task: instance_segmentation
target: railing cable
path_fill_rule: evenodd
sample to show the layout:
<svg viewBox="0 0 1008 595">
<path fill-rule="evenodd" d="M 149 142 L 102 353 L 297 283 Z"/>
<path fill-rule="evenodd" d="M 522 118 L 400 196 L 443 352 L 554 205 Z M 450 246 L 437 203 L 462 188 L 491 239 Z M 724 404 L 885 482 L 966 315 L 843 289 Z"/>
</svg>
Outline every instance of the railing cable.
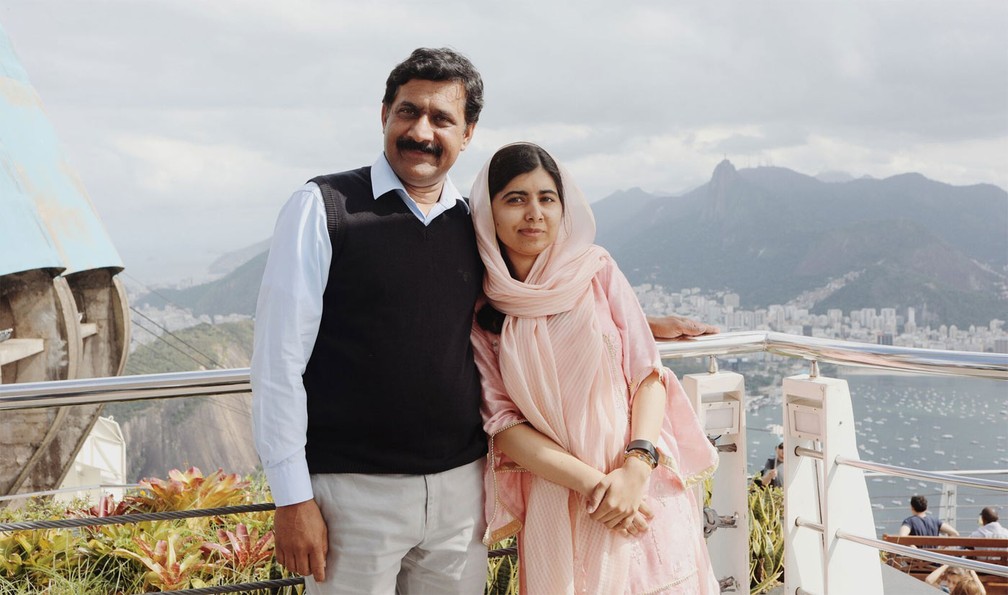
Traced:
<svg viewBox="0 0 1008 595">
<path fill-rule="evenodd" d="M 304 583 L 304 577 L 292 577 L 290 578 L 278 579 L 217 586 L 167 591 L 160 591 L 164 595 L 212 595 L 228 593 L 236 593 L 303 585 Z"/>
<path fill-rule="evenodd" d="M 842 539 L 891 553 L 951 566 L 957 566 L 979 572 L 1008 578 L 1008 567 L 957 556 L 953 556 L 932 552 L 926 549 L 906 546 L 851 534 L 838 529 L 835 533 L 837 538 Z"/>
<path fill-rule="evenodd" d="M 946 473 L 918 470 L 905 467 L 847 458 L 842 456 L 838 456 L 834 459 L 836 464 L 858 468 L 863 470 L 879 472 L 889 475 L 912 479 L 925 480 L 1004 492 L 1008 492 L 1008 482 L 967 477 Z M 805 447 L 795 447 L 795 454 L 823 461 L 823 452 Z"/>
<path fill-rule="evenodd" d="M 223 367 L 212 358 L 207 355 L 174 333 L 147 316 L 130 306 L 131 311 L 154 325 L 165 333 L 189 348 L 202 357 L 215 369 L 219 369 Z M 140 325 L 138 325 L 164 343 L 175 349 L 201 366 L 206 366 L 208 363 L 200 362 L 191 356 L 169 342 L 161 336 Z"/>
<path fill-rule="evenodd" d="M 107 525 L 136 523 L 140 522 L 172 520 L 255 512 L 266 512 L 275 510 L 275 503 L 260 503 L 256 504 L 200 509 L 143 513 L 134 513 L 122 515 L 113 515 L 102 517 L 87 517 L 47 520 L 26 521 L 9 523 L 0 523 L 0 532 L 42 529 L 60 529 Z"/>
</svg>

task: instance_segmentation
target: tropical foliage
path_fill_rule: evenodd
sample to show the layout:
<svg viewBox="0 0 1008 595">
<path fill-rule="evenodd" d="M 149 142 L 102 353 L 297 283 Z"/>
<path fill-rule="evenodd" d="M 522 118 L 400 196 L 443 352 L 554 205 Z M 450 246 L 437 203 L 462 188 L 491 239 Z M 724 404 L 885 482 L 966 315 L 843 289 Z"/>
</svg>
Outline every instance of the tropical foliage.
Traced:
<svg viewBox="0 0 1008 595">
<path fill-rule="evenodd" d="M 10 595 L 90 593 L 119 594 L 173 590 L 281 578 L 284 574 L 273 558 L 272 513 L 265 512 L 115 525 L 102 525 L 70 530 L 46 529 L 0 533 L 0 594 Z M 219 470 L 206 476 L 196 467 L 186 471 L 172 470 L 166 479 L 148 479 L 141 482 L 140 488 L 117 502 L 108 494 L 92 506 L 76 501 L 68 507 L 50 499 L 39 499 L 18 510 L 0 510 L 0 521 L 101 517 L 124 514 L 212 508 L 269 501 L 269 494 L 262 479 L 245 479 Z M 301 591 L 289 587 L 278 592 L 288 594 Z"/>
<path fill-rule="evenodd" d="M 261 512 L 180 520 L 94 526 L 71 530 L 46 529 L 0 533 L 0 595 L 77 595 L 81 593 L 122 594 L 196 588 L 288 577 L 275 562 L 271 512 Z M 123 514 L 211 508 L 271 501 L 263 477 L 242 478 L 219 470 L 205 476 L 195 467 L 184 472 L 173 469 L 166 479 L 148 479 L 119 502 L 107 494 L 94 504 L 78 501 L 65 505 L 50 499 L 35 499 L 16 510 L 0 509 L 0 522 L 68 518 L 104 517 Z M 778 584 L 783 574 L 782 492 L 777 488 L 753 489 L 749 495 L 750 521 L 750 576 L 752 593 L 763 593 Z M 486 595 L 516 595 L 518 591 L 518 561 L 514 554 L 490 559 Z M 301 587 L 286 587 L 273 592 L 283 595 L 302 593 Z M 495 549 L 515 546 L 513 538 L 495 545 Z"/>
<path fill-rule="evenodd" d="M 488 574 L 485 595 L 519 595 L 518 562 L 516 553 L 488 558 Z M 504 549 L 516 546 L 516 540 L 513 536 L 494 545 L 492 549 Z"/>
<path fill-rule="evenodd" d="M 748 498 L 749 512 L 750 572 L 750 593 L 764 593 L 780 583 L 783 576 L 784 564 L 783 499 L 783 491 L 779 488 L 770 486 L 766 488 L 754 487 L 750 490 Z"/>
</svg>

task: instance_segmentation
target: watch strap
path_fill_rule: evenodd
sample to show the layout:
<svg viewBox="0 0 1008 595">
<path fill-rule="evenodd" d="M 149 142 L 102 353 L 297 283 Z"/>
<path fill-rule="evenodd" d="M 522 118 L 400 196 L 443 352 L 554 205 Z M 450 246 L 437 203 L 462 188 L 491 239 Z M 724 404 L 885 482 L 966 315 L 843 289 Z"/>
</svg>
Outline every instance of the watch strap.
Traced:
<svg viewBox="0 0 1008 595">
<path fill-rule="evenodd" d="M 627 446 L 625 450 L 625 454 L 629 454 L 632 452 L 640 452 L 646 455 L 650 459 L 652 468 L 657 466 L 661 458 L 659 452 L 652 442 L 646 440 L 632 440 Z"/>
</svg>

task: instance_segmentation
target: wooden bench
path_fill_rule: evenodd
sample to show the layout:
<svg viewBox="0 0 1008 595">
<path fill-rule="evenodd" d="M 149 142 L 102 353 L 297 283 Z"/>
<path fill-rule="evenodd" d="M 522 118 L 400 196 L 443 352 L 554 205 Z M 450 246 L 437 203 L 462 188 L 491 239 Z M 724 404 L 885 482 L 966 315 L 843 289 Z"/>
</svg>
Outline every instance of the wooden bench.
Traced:
<svg viewBox="0 0 1008 595">
<path fill-rule="evenodd" d="M 999 565 L 1008 568 L 1008 539 L 940 536 L 909 536 L 883 535 L 882 539 L 887 542 L 927 549 L 931 552 Z M 921 560 L 907 556 L 887 553 L 886 563 L 923 581 L 939 564 Z M 989 595 L 1008 595 L 1008 578 L 982 573 L 978 573 Z"/>
</svg>

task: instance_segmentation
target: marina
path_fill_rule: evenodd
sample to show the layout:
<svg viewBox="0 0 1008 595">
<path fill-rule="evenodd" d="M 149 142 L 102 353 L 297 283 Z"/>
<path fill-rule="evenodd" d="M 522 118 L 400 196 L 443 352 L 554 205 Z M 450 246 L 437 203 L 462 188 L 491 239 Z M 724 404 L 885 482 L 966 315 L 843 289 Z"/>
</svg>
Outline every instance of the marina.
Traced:
<svg viewBox="0 0 1008 595">
<path fill-rule="evenodd" d="M 995 478 L 1003 481 L 1008 473 L 1008 418 L 1001 412 L 1008 397 L 1008 389 L 1002 381 L 972 378 L 954 378 L 930 375 L 850 374 L 843 368 L 838 375 L 849 382 L 861 457 L 878 462 L 935 471 L 980 470 L 1001 470 L 1005 474 Z M 871 477 L 868 484 L 877 535 L 897 533 L 902 520 L 909 515 L 909 498 L 916 493 L 929 498 L 931 512 L 938 514 L 943 485 L 899 478 Z M 781 422 L 781 410 L 778 397 L 775 404 L 766 404 L 749 412 L 748 463 L 751 474 L 758 472 L 781 438 L 765 429 Z M 1008 496 L 959 487 L 955 517 L 949 522 L 965 535 L 976 529 L 978 512 L 985 506 L 1008 507 Z"/>
</svg>

